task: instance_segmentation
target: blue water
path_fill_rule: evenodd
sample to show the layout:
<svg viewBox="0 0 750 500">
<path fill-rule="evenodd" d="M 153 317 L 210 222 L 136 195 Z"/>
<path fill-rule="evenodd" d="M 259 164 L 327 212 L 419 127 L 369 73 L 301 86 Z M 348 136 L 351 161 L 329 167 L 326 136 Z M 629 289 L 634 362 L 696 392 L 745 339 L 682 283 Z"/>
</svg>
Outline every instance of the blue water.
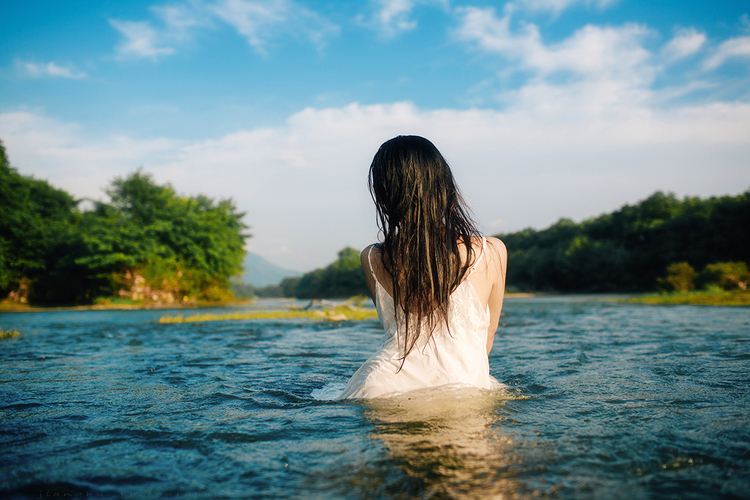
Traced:
<svg viewBox="0 0 750 500">
<path fill-rule="evenodd" d="M 19 338 L 0 340 L 0 498 L 548 498 L 750 498 L 750 308 L 663 307 L 600 302 L 586 297 L 507 299 L 490 360 L 492 374 L 509 388 L 504 394 L 479 391 L 435 391 L 383 401 L 333 402 L 314 398 L 340 386 L 379 345 L 382 332 L 377 322 L 241 321 L 158 325 L 159 311 L 91 311 L 0 314 L 0 327 L 20 329 Z"/>
</svg>

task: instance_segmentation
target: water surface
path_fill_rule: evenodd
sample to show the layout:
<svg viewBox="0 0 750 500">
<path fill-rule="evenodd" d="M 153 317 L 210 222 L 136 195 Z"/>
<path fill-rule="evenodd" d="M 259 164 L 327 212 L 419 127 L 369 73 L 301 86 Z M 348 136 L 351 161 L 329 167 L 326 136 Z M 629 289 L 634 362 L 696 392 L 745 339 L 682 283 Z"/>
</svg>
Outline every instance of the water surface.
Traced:
<svg viewBox="0 0 750 500">
<path fill-rule="evenodd" d="M 378 322 L 242 321 L 159 325 L 156 321 L 163 311 L 78 311 L 0 314 L 0 327 L 20 329 L 21 337 L 0 341 L 0 497 L 13 498 L 302 498 L 750 498 L 750 308 L 685 306 L 667 307 L 599 302 L 586 297 L 507 299 L 490 360 L 492 374 L 509 388 L 502 394 L 480 391 L 430 391 L 387 400 L 340 402 L 322 400 L 319 396 L 341 385 L 380 344 L 382 331 Z"/>
</svg>

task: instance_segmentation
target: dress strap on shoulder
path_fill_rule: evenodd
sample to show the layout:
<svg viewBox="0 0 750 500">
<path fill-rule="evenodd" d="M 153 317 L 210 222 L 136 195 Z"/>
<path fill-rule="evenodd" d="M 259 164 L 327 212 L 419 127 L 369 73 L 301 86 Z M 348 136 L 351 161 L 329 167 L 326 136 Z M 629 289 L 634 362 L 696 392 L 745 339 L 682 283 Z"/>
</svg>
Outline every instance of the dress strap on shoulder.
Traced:
<svg viewBox="0 0 750 500">
<path fill-rule="evenodd" d="M 482 248 L 480 254 L 475 261 L 470 270 L 467 276 L 469 276 L 473 273 L 477 266 L 480 261 L 484 255 L 486 247 L 486 239 L 483 235 L 482 238 Z"/>
<path fill-rule="evenodd" d="M 371 254 L 372 250 L 376 245 L 372 244 L 374 245 L 371 245 L 368 251 L 367 260 L 368 258 L 368 263 L 370 270 L 372 276 L 376 283 L 378 282 L 376 275 L 375 275 L 371 260 Z"/>
</svg>

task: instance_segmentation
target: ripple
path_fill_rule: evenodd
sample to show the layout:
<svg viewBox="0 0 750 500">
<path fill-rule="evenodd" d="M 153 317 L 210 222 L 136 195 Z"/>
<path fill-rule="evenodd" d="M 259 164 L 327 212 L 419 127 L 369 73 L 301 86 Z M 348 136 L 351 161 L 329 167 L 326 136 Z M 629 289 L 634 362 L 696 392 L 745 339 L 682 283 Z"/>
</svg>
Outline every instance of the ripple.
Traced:
<svg viewBox="0 0 750 500">
<path fill-rule="evenodd" d="M 377 322 L 329 324 L 287 321 L 249 321 L 210 325 L 154 325 L 154 312 L 60 312 L 2 316 L 25 333 L 1 351 L 0 396 L 2 458 L 0 497 L 39 498 L 40 491 L 118 498 L 202 497 L 425 498 L 608 498 L 612 495 L 637 498 L 750 498 L 750 395 L 746 389 L 750 381 L 750 310 L 736 309 L 638 307 L 625 304 L 604 304 L 557 298 L 508 300 L 490 358 L 492 374 L 508 386 L 503 396 L 482 409 L 464 405 L 442 414 L 434 404 L 417 408 L 375 407 L 360 401 L 336 402 L 324 398 L 340 393 L 349 377 L 383 340 Z"/>
</svg>

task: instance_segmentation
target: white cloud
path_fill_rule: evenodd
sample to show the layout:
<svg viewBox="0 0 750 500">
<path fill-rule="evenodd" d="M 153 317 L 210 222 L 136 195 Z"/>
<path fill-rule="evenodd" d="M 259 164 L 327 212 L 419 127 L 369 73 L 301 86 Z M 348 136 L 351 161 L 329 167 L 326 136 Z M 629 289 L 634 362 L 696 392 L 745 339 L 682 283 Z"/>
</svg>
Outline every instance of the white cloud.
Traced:
<svg viewBox="0 0 750 500">
<path fill-rule="evenodd" d="M 149 9 L 162 19 L 167 29 L 170 33 L 170 38 L 183 38 L 188 37 L 189 31 L 195 28 L 207 25 L 208 21 L 206 17 L 205 9 L 199 4 L 195 3 L 188 4 L 176 4 L 161 6 L 153 6 Z"/>
<path fill-rule="evenodd" d="M 514 22 L 515 7 L 511 5 L 499 16 L 494 9 L 458 8 L 456 37 L 483 52 L 496 55 L 527 80 L 512 90 L 496 90 L 502 109 L 448 109 L 422 110 L 407 102 L 303 109 L 277 126 L 234 131 L 223 136 L 190 141 L 162 137 L 141 139 L 125 136 L 99 136 L 72 123 L 60 122 L 39 112 L 19 111 L 0 114 L 0 133 L 14 165 L 82 197 L 101 198 L 101 189 L 115 176 L 123 176 L 142 164 L 160 182 L 171 182 L 179 192 L 233 198 L 251 226 L 253 249 L 280 265 L 304 271 L 328 263 L 344 245 L 363 246 L 377 237 L 374 214 L 366 187 L 366 173 L 373 154 L 383 141 L 398 134 L 420 134 L 432 139 L 446 156 L 479 222 L 488 232 L 546 226 L 563 215 L 578 220 L 642 199 L 658 189 L 703 196 L 739 192 L 748 188 L 747 159 L 750 155 L 750 103 L 718 102 L 687 106 L 672 98 L 711 83 L 696 81 L 679 88 L 653 89 L 662 60 L 678 60 L 705 50 L 706 36 L 692 28 L 680 30 L 654 54 L 643 46 L 651 32 L 641 25 L 583 26 L 561 41 L 546 44 L 537 25 Z M 300 36 L 318 45 L 338 29 L 324 19 L 288 0 L 259 1 L 223 0 L 210 6 L 196 2 L 151 8 L 159 24 L 111 21 L 125 36 L 120 53 L 155 59 L 169 54 L 195 30 L 221 20 L 236 29 L 258 53 L 265 54 L 281 37 Z M 411 28 L 415 1 L 378 2 L 380 29 L 394 34 Z M 750 37 L 738 37 L 721 44 L 704 64 L 710 70 L 732 58 L 750 55 Z M 573 2 L 557 2 L 558 9 Z"/>
<path fill-rule="evenodd" d="M 55 185 L 63 188 L 80 197 L 100 198 L 101 190 L 114 176 L 133 170 L 139 165 L 157 161 L 166 161 L 165 157 L 179 145 L 176 141 L 159 138 L 142 140 L 120 135 L 103 138 L 93 136 L 75 123 L 63 123 L 38 112 L 24 111 L 0 113 L 0 137 L 6 146 L 11 164 L 18 167 L 21 174 L 32 173 L 38 177 L 50 180 Z"/>
<path fill-rule="evenodd" d="M 380 32 L 381 36 L 387 38 L 391 38 L 401 33 L 412 30 L 417 27 L 418 22 L 411 17 L 412 11 L 416 5 L 421 4 L 438 6 L 447 9 L 448 7 L 448 0 L 370 0 L 370 5 L 372 13 L 369 19 L 365 21 L 361 16 L 359 19 L 362 24 L 372 27 Z"/>
<path fill-rule="evenodd" d="M 575 5 L 584 5 L 588 7 L 591 6 L 602 9 L 617 2 L 617 0 L 517 0 L 517 4 L 521 7 L 531 10 L 540 11 L 547 11 L 555 13 L 559 13 L 568 8 Z"/>
<path fill-rule="evenodd" d="M 110 20 L 110 24 L 122 33 L 123 39 L 116 49 L 121 56 L 147 58 L 155 60 L 163 56 L 171 55 L 176 52 L 176 47 L 190 40 L 196 29 L 212 27 L 212 16 L 203 3 L 197 0 L 192 0 L 185 3 L 178 3 L 167 5 L 156 5 L 148 8 L 157 19 L 155 24 L 150 21 L 130 21 Z"/>
<path fill-rule="evenodd" d="M 233 198 L 253 229 L 252 247 L 275 263 L 303 271 L 329 263 L 345 245 L 363 246 L 377 238 L 374 213 L 366 187 L 367 168 L 380 143 L 398 134 L 417 134 L 431 138 L 446 157 L 479 223 L 489 232 L 500 230 L 497 220 L 506 221 L 503 230 L 545 226 L 564 216 L 579 220 L 640 200 L 658 189 L 703 196 L 739 192 L 748 188 L 746 158 L 750 156 L 750 104 L 724 103 L 657 109 L 636 101 L 602 99 L 600 90 L 589 81 L 568 87 L 552 87 L 542 81 L 520 89 L 506 109 L 454 109 L 422 110 L 407 102 L 364 106 L 355 103 L 339 108 L 303 109 L 278 126 L 235 131 L 222 137 L 189 142 L 165 138 L 98 137 L 74 124 L 58 122 L 39 113 L 19 112 L 0 114 L 0 133 L 12 162 L 22 173 L 48 179 L 78 196 L 101 197 L 101 189 L 115 176 L 123 176 L 141 164 L 161 182 L 171 182 L 179 192 Z"/>
<path fill-rule="evenodd" d="M 175 50 L 171 47 L 166 45 L 162 35 L 153 28 L 149 22 L 145 21 L 136 22 L 130 21 L 109 20 L 110 24 L 122 34 L 124 38 L 117 48 L 118 53 L 122 56 L 127 57 L 141 57 L 156 60 L 161 56 L 173 54 Z"/>
<path fill-rule="evenodd" d="M 258 54 L 267 55 L 269 42 L 284 37 L 303 38 L 321 50 L 328 38 L 337 34 L 340 28 L 318 14 L 291 0 L 218 0 L 214 2 L 203 2 L 199 0 L 186 2 L 152 6 L 149 9 L 157 19 L 155 23 L 148 21 L 128 21 L 110 20 L 111 25 L 121 32 L 124 38 L 117 48 L 119 55 L 154 59 L 175 53 L 177 48 L 192 38 L 197 29 L 216 28 L 216 21 L 227 24 L 244 37 Z"/>
<path fill-rule="evenodd" d="M 268 42 L 280 36 L 302 36 L 306 38 L 319 48 L 323 46 L 327 38 L 338 33 L 339 28 L 321 16 L 290 0 L 222 0 L 209 7 L 216 16 L 234 28 L 240 34 L 244 36 L 255 51 L 262 55 L 266 55 Z"/>
<path fill-rule="evenodd" d="M 385 34 L 392 35 L 399 32 L 411 30 L 417 26 L 417 21 L 409 19 L 409 15 L 414 6 L 414 2 L 409 0 L 381 0 L 376 3 L 378 3 L 377 21 L 382 30 Z"/>
<path fill-rule="evenodd" d="M 486 84 L 471 96 L 475 102 L 485 103 L 489 99 L 509 106 L 520 99 L 541 112 L 543 105 L 558 110 L 564 100 L 576 101 L 590 113 L 608 113 L 616 106 L 664 106 L 698 93 L 704 96 L 728 88 L 724 82 L 697 79 L 694 74 L 680 82 L 676 83 L 674 62 L 706 52 L 707 36 L 694 28 L 676 29 L 673 38 L 656 50 L 646 49 L 646 43 L 656 38 L 656 33 L 644 25 L 600 26 L 586 25 L 559 41 L 546 44 L 537 25 L 517 20 L 518 10 L 508 3 L 501 16 L 492 8 L 467 7 L 455 9 L 457 24 L 453 36 L 478 51 L 498 55 L 498 72 L 494 84 L 496 90 L 494 96 Z M 715 49 L 712 56 L 703 62 L 703 69 L 714 69 L 730 59 L 750 56 L 750 36 L 729 39 Z M 507 82 L 520 88 L 508 90 Z M 552 95 L 558 96 L 557 100 L 544 98 Z M 668 81 L 669 87 L 662 87 Z"/>
<path fill-rule="evenodd" d="M 743 37 L 738 37 L 727 40 L 720 44 L 713 56 L 706 60 L 703 65 L 704 69 L 709 70 L 714 69 L 726 63 L 729 59 L 738 58 L 745 58 L 750 57 L 750 35 Z"/>
<path fill-rule="evenodd" d="M 512 12 L 508 12 L 501 18 L 497 18 L 494 8 L 482 8 L 468 7 L 457 9 L 461 22 L 456 32 L 458 39 L 474 44 L 485 51 L 499 53 L 522 68 L 536 71 L 541 76 L 547 76 L 559 71 L 567 71 L 589 78 L 605 78 L 622 80 L 649 81 L 653 78 L 653 69 L 647 64 L 651 54 L 642 47 L 641 41 L 649 31 L 644 27 L 632 24 L 616 28 L 610 27 L 585 26 L 563 41 L 549 46 L 544 44 L 537 26 L 533 24 L 524 24 L 515 34 L 510 27 Z"/>
<path fill-rule="evenodd" d="M 666 44 L 662 50 L 663 55 L 670 60 L 675 60 L 684 58 L 692 55 L 698 52 L 706 41 L 706 35 L 692 28 L 678 30 L 673 38 Z"/>
<path fill-rule="evenodd" d="M 81 79 L 89 77 L 85 72 L 79 72 L 67 67 L 60 66 L 54 62 L 43 63 L 29 62 L 25 62 L 17 60 L 15 64 L 17 69 L 22 75 L 36 78 L 43 77 L 57 77 L 73 79 Z"/>
</svg>

